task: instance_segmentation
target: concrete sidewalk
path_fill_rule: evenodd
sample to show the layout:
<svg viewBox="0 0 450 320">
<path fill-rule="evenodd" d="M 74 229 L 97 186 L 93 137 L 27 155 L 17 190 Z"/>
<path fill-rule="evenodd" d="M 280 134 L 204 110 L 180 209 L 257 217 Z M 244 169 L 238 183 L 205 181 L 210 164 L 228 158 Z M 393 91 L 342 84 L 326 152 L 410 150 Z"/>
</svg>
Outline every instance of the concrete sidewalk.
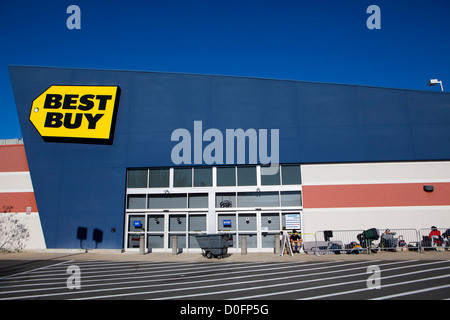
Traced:
<svg viewBox="0 0 450 320">
<path fill-rule="evenodd" d="M 379 252 L 375 254 L 359 254 L 355 255 L 345 254 L 331 254 L 318 256 L 303 254 L 286 255 L 282 256 L 272 253 L 248 253 L 246 256 L 239 253 L 234 253 L 228 254 L 221 259 L 214 258 L 209 260 L 200 253 L 183 253 L 175 255 L 171 253 L 149 253 L 142 255 L 138 253 L 133 253 L 103 250 L 98 251 L 94 250 L 83 251 L 79 250 L 41 250 L 37 251 L 28 251 L 16 253 L 0 253 L 0 266 L 3 261 L 57 260 L 59 261 L 66 260 L 81 261 L 94 260 L 117 261 L 170 262 L 196 262 L 215 263 L 238 262 L 262 262 L 323 261 L 349 261 L 392 260 L 450 260 L 450 251 L 441 252 L 433 251 L 426 251 L 422 253 L 408 251 L 406 252 Z"/>
</svg>

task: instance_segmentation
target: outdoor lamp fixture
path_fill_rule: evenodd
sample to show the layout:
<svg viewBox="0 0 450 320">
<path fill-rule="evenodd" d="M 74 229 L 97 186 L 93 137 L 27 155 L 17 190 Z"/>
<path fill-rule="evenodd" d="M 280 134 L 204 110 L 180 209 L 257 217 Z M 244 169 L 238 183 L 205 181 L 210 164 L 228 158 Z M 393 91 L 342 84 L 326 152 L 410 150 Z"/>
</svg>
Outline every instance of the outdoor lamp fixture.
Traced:
<svg viewBox="0 0 450 320">
<path fill-rule="evenodd" d="M 439 79 L 430 79 L 428 83 L 428 86 L 434 86 L 438 84 L 440 84 L 441 88 L 441 91 L 445 91 L 443 90 L 443 86 L 442 81 L 437 80 Z"/>
</svg>

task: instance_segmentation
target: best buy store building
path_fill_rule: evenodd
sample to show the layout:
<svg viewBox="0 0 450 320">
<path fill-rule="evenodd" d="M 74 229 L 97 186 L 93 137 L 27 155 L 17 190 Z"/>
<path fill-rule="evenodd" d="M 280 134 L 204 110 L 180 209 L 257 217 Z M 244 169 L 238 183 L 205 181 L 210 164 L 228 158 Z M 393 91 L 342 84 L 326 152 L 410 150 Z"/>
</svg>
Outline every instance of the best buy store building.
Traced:
<svg viewBox="0 0 450 320">
<path fill-rule="evenodd" d="M 427 228 L 433 225 L 450 227 L 450 95 L 446 93 L 226 76 L 11 66 L 10 75 L 24 140 L 24 145 L 46 248 L 122 249 L 137 250 L 139 235 L 145 235 L 146 250 L 153 252 L 170 250 L 172 237 L 177 234 L 179 246 L 184 252 L 199 251 L 195 235 L 201 233 L 231 232 L 234 240 L 231 252 L 240 250 L 240 236 L 246 236 L 248 251 L 273 251 L 275 235 L 285 228 L 300 230 L 308 240 L 318 230 L 356 230 L 374 227 L 407 228 Z M 278 152 L 279 165 L 273 174 L 265 175 L 262 155 L 273 155 Z M 245 148 L 237 141 L 229 147 L 228 130 L 244 132 Z M 424 192 L 424 185 L 433 185 L 433 192 Z"/>
</svg>

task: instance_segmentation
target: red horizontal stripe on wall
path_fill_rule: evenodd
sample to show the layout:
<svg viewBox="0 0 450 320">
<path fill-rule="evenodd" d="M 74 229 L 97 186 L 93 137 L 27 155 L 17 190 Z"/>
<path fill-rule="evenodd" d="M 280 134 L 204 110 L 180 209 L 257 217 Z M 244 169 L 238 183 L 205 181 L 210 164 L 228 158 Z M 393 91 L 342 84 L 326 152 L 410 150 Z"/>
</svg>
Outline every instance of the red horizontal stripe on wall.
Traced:
<svg viewBox="0 0 450 320">
<path fill-rule="evenodd" d="M 0 146 L 0 172 L 16 172 L 29 171 L 29 169 L 26 157 L 24 146 L 22 143 L 17 145 L 8 145 Z"/>
<path fill-rule="evenodd" d="M 351 207 L 373 207 L 396 206 L 421 206 L 450 205 L 450 183 L 403 183 L 399 184 L 373 184 L 351 185 L 302 186 L 304 208 L 328 208 Z M 422 189 L 424 185 L 434 185 L 434 192 L 426 192 Z"/>
<path fill-rule="evenodd" d="M 0 213 L 7 212 L 26 212 L 27 207 L 31 207 L 31 212 L 38 212 L 37 206 L 34 194 L 33 192 L 26 192 L 22 193 L 0 193 Z"/>
</svg>

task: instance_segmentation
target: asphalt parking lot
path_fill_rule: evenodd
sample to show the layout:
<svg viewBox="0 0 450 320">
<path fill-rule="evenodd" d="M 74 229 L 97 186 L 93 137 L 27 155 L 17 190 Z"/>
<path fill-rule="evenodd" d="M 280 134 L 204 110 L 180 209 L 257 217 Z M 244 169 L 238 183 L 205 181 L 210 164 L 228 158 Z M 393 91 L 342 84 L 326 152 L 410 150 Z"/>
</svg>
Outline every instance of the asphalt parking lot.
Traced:
<svg viewBox="0 0 450 320">
<path fill-rule="evenodd" d="M 349 299 L 354 300 L 442 300 L 450 298 L 450 261 L 448 252 L 418 253 L 403 255 L 399 253 L 354 256 L 348 255 L 321 257 L 301 255 L 281 257 L 273 254 L 250 254 L 246 256 L 235 254 L 220 260 L 214 259 L 209 260 L 198 254 L 184 254 L 173 256 L 169 254 L 151 255 L 124 254 L 108 255 L 83 253 L 69 254 L 48 253 L 44 254 L 0 254 L 0 300 L 128 300 L 177 301 L 181 309 L 186 301 L 229 301 L 234 304 L 240 301 L 276 301 Z"/>
</svg>

